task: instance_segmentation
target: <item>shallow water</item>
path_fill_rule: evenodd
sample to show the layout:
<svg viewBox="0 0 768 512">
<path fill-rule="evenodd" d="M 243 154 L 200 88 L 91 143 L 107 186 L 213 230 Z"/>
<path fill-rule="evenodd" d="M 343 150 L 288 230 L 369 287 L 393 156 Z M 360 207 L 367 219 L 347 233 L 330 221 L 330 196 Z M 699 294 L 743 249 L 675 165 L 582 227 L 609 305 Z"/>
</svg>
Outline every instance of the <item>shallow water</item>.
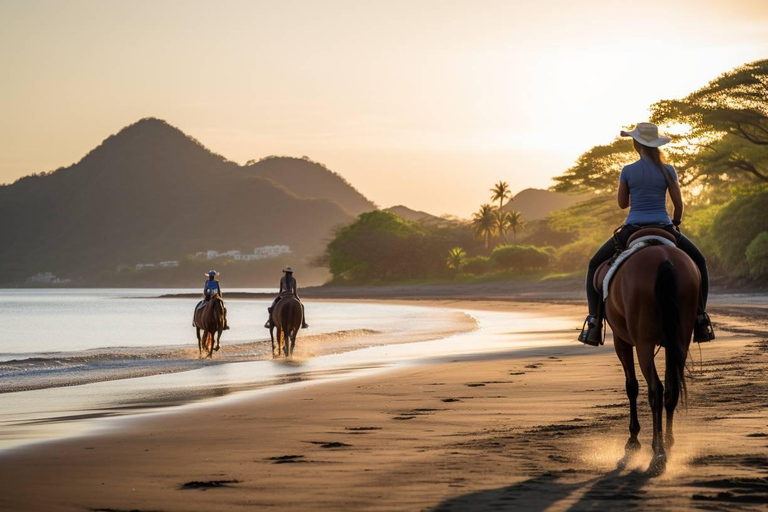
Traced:
<svg viewBox="0 0 768 512">
<path fill-rule="evenodd" d="M 129 356 L 129 373 L 119 374 L 120 360 L 113 357 L 117 352 L 114 341 L 98 343 L 92 336 L 89 351 L 104 354 L 109 364 L 62 364 L 65 381 L 71 384 L 73 375 L 86 374 L 88 384 L 74 386 L 55 381 L 48 388 L 0 393 L 0 448 L 18 447 L 35 441 L 56 439 L 117 425 L 108 418 L 142 415 L 197 404 L 220 401 L 225 396 L 238 397 L 274 391 L 298 383 L 342 378 L 425 362 L 436 358 L 519 350 L 523 348 L 572 342 L 573 320 L 528 314 L 456 311 L 449 309 L 363 303 L 307 302 L 307 315 L 318 334 L 298 338 L 296 354 L 292 361 L 272 360 L 268 341 L 253 341 L 263 331 L 258 322 L 247 323 L 234 320 L 250 313 L 255 318 L 265 302 L 245 301 L 228 301 L 234 338 L 243 341 L 232 354 L 211 361 L 197 359 L 196 349 L 186 348 L 160 354 L 137 343 L 131 349 L 150 353 L 145 359 Z M 17 362 L 5 364 L 6 375 L 0 374 L 0 386 L 12 387 L 11 382 L 55 380 L 58 373 L 51 361 L 76 360 L 71 354 L 83 354 L 83 341 L 67 342 L 73 332 L 58 337 L 58 354 L 42 353 L 47 366 L 24 371 Z M 151 308 L 156 302 L 159 312 L 176 306 L 180 319 L 186 312 L 186 323 L 195 301 L 190 299 L 119 299 L 119 293 L 110 292 L 100 299 L 122 304 L 104 306 L 114 314 L 122 308 Z M 173 333 L 189 347 L 191 326 L 181 325 L 187 334 Z M 162 369 L 157 374 L 144 376 L 141 372 L 148 366 L 157 365 Z M 115 380 L 95 383 L 93 376 L 103 374 Z M 121 334 L 109 340 L 125 339 L 125 332 Z M 73 351 L 63 351 L 68 347 L 78 347 Z"/>
</svg>

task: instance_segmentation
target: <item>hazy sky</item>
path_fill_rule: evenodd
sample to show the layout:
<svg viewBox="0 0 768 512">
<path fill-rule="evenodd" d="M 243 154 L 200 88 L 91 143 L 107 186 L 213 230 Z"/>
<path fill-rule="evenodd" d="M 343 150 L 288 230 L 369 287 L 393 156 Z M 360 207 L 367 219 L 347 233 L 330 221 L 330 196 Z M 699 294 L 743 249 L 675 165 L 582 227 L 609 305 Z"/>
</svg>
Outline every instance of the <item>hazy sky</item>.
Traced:
<svg viewBox="0 0 768 512">
<path fill-rule="evenodd" d="M 322 1 L 56 1 L 0 0 L 0 183 L 71 164 L 111 134 L 142 117 L 161 117 L 230 159 L 240 162 L 273 154 L 306 155 L 340 173 L 381 206 L 402 204 L 436 213 L 467 215 L 486 200 L 491 183 L 504 178 L 515 192 L 527 187 L 546 187 L 589 146 L 610 141 L 622 126 L 646 119 L 648 105 L 660 99 L 682 96 L 723 72 L 745 62 L 768 57 L 768 0 L 669 0 L 665 2 L 612 0 L 462 1 Z"/>
</svg>

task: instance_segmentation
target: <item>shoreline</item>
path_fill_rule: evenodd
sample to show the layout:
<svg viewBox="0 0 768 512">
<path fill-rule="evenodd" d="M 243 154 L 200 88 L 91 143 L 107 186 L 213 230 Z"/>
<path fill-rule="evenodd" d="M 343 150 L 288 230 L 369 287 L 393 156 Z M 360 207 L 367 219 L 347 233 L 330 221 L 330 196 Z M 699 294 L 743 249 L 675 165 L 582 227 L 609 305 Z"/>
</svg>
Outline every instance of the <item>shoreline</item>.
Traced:
<svg viewBox="0 0 768 512">
<path fill-rule="evenodd" d="M 702 505 L 750 510 L 765 503 L 768 457 L 763 456 L 768 429 L 764 416 L 768 400 L 765 316 L 757 320 L 741 317 L 717 317 L 719 324 L 733 323 L 736 335 L 720 329 L 718 341 L 703 346 L 704 366 L 691 382 L 690 408 L 677 414 L 677 443 L 666 475 L 649 480 L 642 471 L 649 458 L 650 417 L 641 380 L 640 411 L 642 452 L 621 472 L 615 466 L 626 438 L 627 407 L 623 389 L 623 373 L 610 345 L 593 351 L 576 345 L 535 347 L 526 352 L 457 356 L 352 379 L 297 387 L 256 399 L 244 397 L 231 402 L 139 420 L 128 429 L 30 447 L 1 457 L 0 475 L 8 489 L 21 490 L 0 496 L 0 504 L 9 509 L 83 510 L 124 509 L 157 510 L 238 510 L 244 507 L 273 506 L 289 510 L 356 508 L 364 510 L 485 510 L 497 506 L 560 510 L 615 506 L 620 498 L 643 509 L 685 510 Z M 511 303 L 467 301 L 450 305 L 438 300 L 440 306 L 508 312 Z M 552 312 L 552 305 L 538 303 L 529 308 L 577 320 L 581 307 L 563 306 Z M 571 330 L 543 330 L 544 337 L 572 336 Z M 34 490 L 20 487 L 31 478 L 38 482 Z M 65 459 L 67 472 L 59 471 Z"/>
</svg>

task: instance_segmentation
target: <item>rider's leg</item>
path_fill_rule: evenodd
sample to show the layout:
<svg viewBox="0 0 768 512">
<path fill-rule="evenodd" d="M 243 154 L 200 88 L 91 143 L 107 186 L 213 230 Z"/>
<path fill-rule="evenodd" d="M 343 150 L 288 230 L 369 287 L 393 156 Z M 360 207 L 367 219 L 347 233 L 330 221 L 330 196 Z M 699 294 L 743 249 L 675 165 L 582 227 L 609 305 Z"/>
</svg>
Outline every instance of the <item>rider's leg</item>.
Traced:
<svg viewBox="0 0 768 512">
<path fill-rule="evenodd" d="M 268 318 L 264 326 L 266 328 L 271 328 L 272 324 L 272 313 L 276 305 L 279 301 L 281 296 L 277 296 L 273 301 L 272 305 L 268 307 Z"/>
<path fill-rule="evenodd" d="M 589 315 L 586 320 L 585 324 L 579 337 L 579 341 L 590 344 L 599 344 L 602 332 L 602 320 L 598 318 L 598 314 L 601 300 L 600 293 L 593 287 L 593 279 L 598 267 L 604 262 L 610 259 L 616 251 L 615 243 L 612 237 L 601 246 L 592 258 L 589 263 L 585 286 L 587 296 L 589 311 Z"/>
<path fill-rule="evenodd" d="M 678 247 L 686 253 L 692 259 L 699 269 L 701 276 L 701 294 L 699 308 L 697 315 L 697 319 L 694 331 L 694 341 L 700 342 L 714 339 L 714 332 L 711 325 L 711 322 L 706 312 L 706 308 L 709 290 L 709 275 L 705 258 L 701 252 L 691 240 L 679 233 L 678 242 Z"/>
<path fill-rule="evenodd" d="M 302 303 L 300 303 L 302 308 L 302 328 L 307 329 L 309 326 L 306 321 L 304 304 Z"/>
</svg>

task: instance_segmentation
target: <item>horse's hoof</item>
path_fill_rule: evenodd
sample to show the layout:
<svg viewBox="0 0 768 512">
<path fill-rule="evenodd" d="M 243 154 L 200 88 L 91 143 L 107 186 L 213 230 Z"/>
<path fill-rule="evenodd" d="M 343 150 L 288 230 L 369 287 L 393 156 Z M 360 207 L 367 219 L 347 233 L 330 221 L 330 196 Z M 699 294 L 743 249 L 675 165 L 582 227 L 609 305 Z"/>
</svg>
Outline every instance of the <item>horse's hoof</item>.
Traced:
<svg viewBox="0 0 768 512">
<path fill-rule="evenodd" d="M 641 445 L 638 439 L 636 438 L 629 438 L 625 446 L 625 452 L 628 453 L 634 453 L 640 450 L 641 449 Z"/>
<path fill-rule="evenodd" d="M 666 466 L 666 455 L 662 454 L 654 455 L 651 461 L 647 472 L 650 476 L 654 477 L 659 476 L 665 472 Z"/>
</svg>

